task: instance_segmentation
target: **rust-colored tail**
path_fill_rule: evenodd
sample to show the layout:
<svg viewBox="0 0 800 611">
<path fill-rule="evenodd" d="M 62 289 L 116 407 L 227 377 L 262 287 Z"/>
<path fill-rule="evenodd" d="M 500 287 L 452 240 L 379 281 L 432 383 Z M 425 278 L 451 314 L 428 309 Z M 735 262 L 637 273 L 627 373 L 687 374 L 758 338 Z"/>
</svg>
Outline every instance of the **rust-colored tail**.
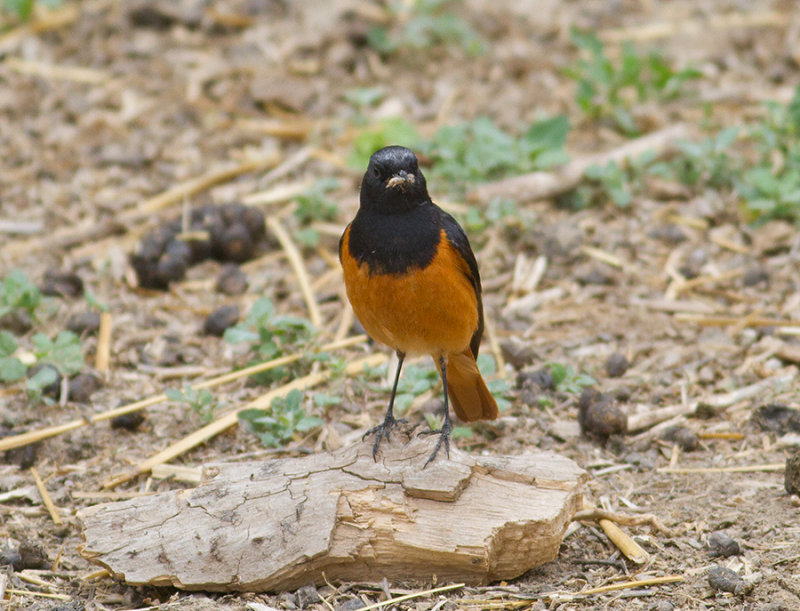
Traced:
<svg viewBox="0 0 800 611">
<path fill-rule="evenodd" d="M 464 422 L 487 419 L 495 419 L 498 415 L 497 405 L 478 369 L 477 364 L 469 348 L 462 353 L 447 354 L 447 377 L 448 395 L 457 416 Z"/>
</svg>

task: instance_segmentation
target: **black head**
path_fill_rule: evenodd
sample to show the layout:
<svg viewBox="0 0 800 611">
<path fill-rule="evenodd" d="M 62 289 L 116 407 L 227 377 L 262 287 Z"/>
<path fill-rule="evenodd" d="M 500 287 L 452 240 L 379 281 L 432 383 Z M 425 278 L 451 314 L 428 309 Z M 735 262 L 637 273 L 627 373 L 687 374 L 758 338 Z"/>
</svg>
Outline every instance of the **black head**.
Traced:
<svg viewBox="0 0 800 611">
<path fill-rule="evenodd" d="M 362 181 L 360 196 L 360 203 L 363 208 L 390 214 L 408 210 L 430 201 L 424 177 L 419 168 L 417 158 L 411 150 L 400 146 L 388 146 L 377 151 L 371 156 L 367 170 Z"/>
</svg>

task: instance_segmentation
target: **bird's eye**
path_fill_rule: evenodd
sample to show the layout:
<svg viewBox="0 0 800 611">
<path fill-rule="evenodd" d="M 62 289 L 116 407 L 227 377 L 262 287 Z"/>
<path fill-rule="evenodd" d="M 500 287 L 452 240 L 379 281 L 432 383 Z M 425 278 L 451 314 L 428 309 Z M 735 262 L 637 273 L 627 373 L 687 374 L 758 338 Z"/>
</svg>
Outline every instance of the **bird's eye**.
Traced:
<svg viewBox="0 0 800 611">
<path fill-rule="evenodd" d="M 372 175 L 376 178 L 380 178 L 380 171 L 378 167 L 373 167 L 372 171 Z"/>
</svg>

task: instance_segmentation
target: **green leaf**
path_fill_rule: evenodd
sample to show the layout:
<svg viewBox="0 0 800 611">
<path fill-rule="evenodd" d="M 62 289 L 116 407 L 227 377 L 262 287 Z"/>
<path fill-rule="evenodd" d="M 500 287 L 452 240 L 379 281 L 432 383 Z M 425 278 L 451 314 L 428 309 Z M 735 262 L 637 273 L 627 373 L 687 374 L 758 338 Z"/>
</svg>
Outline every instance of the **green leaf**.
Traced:
<svg viewBox="0 0 800 611">
<path fill-rule="evenodd" d="M 18 345 L 13 334 L 4 330 L 0 332 L 0 357 L 11 356 L 17 349 Z"/>
<path fill-rule="evenodd" d="M 20 360 L 14 357 L 6 356 L 0 358 L 0 381 L 5 382 L 14 382 L 24 377 L 26 372 L 26 367 Z"/>
<path fill-rule="evenodd" d="M 181 390 L 177 389 L 169 388 L 164 391 L 164 395 L 171 401 L 177 402 L 181 402 L 185 400 L 184 394 Z"/>
<path fill-rule="evenodd" d="M 52 384 L 57 381 L 57 374 L 55 370 L 49 367 L 44 367 L 38 371 L 27 381 L 26 386 L 29 391 L 39 391 Z"/>
</svg>

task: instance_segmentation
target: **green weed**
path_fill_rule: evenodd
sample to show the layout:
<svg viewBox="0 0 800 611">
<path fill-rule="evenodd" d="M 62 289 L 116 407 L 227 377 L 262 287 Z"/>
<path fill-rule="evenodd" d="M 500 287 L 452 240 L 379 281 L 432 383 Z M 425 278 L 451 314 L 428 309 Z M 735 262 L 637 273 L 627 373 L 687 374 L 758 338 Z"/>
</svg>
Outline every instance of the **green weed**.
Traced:
<svg viewBox="0 0 800 611">
<path fill-rule="evenodd" d="M 13 269 L 0 284 L 0 317 L 18 309 L 23 309 L 33 317 L 43 300 L 41 292 L 29 279 L 25 273 L 17 269 Z"/>
<path fill-rule="evenodd" d="M 253 305 L 245 320 L 226 330 L 224 338 L 229 344 L 251 343 L 250 353 L 255 362 L 270 360 L 296 351 L 306 346 L 311 339 L 314 329 L 310 322 L 304 318 L 293 316 L 277 315 L 271 301 L 266 298 L 260 298 Z M 268 384 L 289 374 L 288 367 L 279 367 L 254 375 L 253 379 L 262 384 Z"/>
<path fill-rule="evenodd" d="M 432 161 L 431 178 L 452 185 L 489 181 L 511 175 L 549 168 L 567 161 L 568 157 L 564 149 L 570 122 L 564 115 L 534 122 L 518 137 L 508 133 L 496 126 L 489 117 L 479 117 L 473 121 L 440 128 L 430 141 L 420 143 L 420 149 Z"/>
<path fill-rule="evenodd" d="M 552 362 L 546 364 L 553 378 L 555 387 L 558 392 L 573 394 L 580 394 L 584 388 L 593 385 L 597 383 L 595 379 L 586 373 L 580 373 L 575 370 L 572 365 L 564 365 L 560 363 Z"/>
<path fill-rule="evenodd" d="M 297 390 L 292 390 L 283 398 L 275 398 L 268 409 L 247 409 L 239 412 L 238 417 L 240 422 L 244 423 L 247 429 L 258 437 L 265 447 L 279 447 L 286 444 L 298 433 L 305 433 L 325 424 L 321 418 L 307 415 L 302 405 L 303 394 Z"/>
<path fill-rule="evenodd" d="M 31 339 L 33 346 L 33 351 L 39 363 L 49 364 L 56 368 L 61 375 L 70 376 L 79 373 L 84 366 L 84 361 L 81 348 L 80 339 L 74 332 L 64 330 L 58 333 L 54 340 L 43 333 L 36 333 Z"/>
<path fill-rule="evenodd" d="M 377 124 L 363 128 L 355 138 L 352 149 L 347 161 L 351 167 L 363 171 L 367 166 L 371 155 L 377 150 L 389 145 L 399 145 L 414 149 L 418 147 L 420 140 L 418 133 L 413 124 L 402 118 L 395 117 L 381 120 Z"/>
<path fill-rule="evenodd" d="M 216 400 L 211 392 L 207 389 L 193 389 L 190 385 L 186 385 L 181 389 L 167 389 L 164 393 L 169 400 L 174 402 L 187 404 L 192 410 L 199 414 L 202 419 L 207 422 L 213 420 L 216 410 L 220 407 L 220 403 Z"/>
<path fill-rule="evenodd" d="M 586 33 L 573 29 L 571 33 L 572 43 L 582 51 L 582 57 L 565 73 L 577 83 L 576 101 L 580 109 L 592 119 L 610 119 L 617 129 L 627 135 L 637 135 L 640 131 L 631 112 L 634 106 L 650 100 L 665 101 L 674 99 L 683 95 L 686 83 L 701 76 L 700 72 L 690 67 L 675 71 L 659 53 L 653 52 L 641 56 L 630 43 L 624 44 L 619 62 L 615 62 L 606 54 L 604 45 L 594 33 Z"/>
<path fill-rule="evenodd" d="M 370 46 L 383 55 L 390 55 L 402 49 L 421 50 L 441 46 L 457 46 L 470 56 L 476 56 L 482 54 L 486 48 L 484 42 L 471 25 L 458 15 L 459 3 L 448 0 L 417 0 L 410 6 L 405 2 L 394 2 L 389 6 L 394 18 L 391 25 L 372 28 L 367 35 L 367 41 Z"/>
<path fill-rule="evenodd" d="M 338 211 L 338 205 L 328 197 L 327 193 L 339 187 L 338 179 L 333 178 L 319 180 L 311 187 L 295 199 L 297 204 L 294 213 L 300 228 L 294 232 L 294 237 L 302 244 L 309 247 L 315 247 L 319 241 L 319 232 L 308 225 L 315 221 L 331 221 L 335 219 Z"/>
<path fill-rule="evenodd" d="M 14 335 L 7 331 L 0 331 L 0 382 L 13 382 L 21 379 L 25 376 L 26 368 L 24 364 L 17 358 L 13 356 L 17 349 L 18 345 Z"/>
</svg>

